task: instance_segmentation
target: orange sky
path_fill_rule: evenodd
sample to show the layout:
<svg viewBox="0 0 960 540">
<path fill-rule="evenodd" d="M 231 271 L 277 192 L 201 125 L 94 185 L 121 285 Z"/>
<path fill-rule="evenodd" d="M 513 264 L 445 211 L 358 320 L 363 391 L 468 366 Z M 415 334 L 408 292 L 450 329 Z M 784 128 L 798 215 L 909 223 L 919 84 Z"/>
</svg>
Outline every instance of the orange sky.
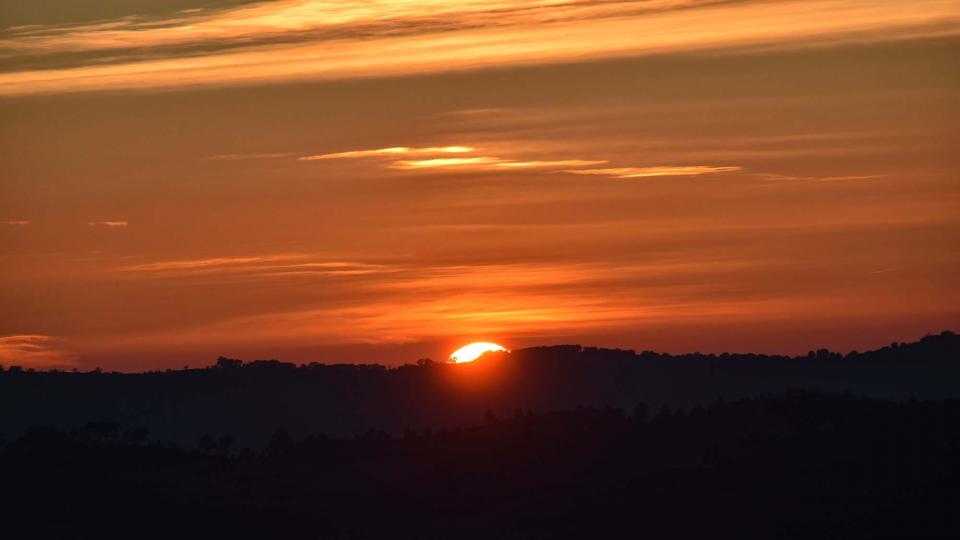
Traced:
<svg viewBox="0 0 960 540">
<path fill-rule="evenodd" d="M 295 360 L 404 362 L 427 356 L 440 359 L 466 341 L 494 341 L 510 347 L 567 342 L 678 352 L 740 350 L 799 353 L 818 346 L 862 349 L 960 326 L 958 233 L 960 229 L 960 69 L 960 4 L 954 1 L 752 0 L 329 1 L 75 0 L 57 5 L 3 1 L 0 23 L 0 364 L 133 370 L 208 364 L 218 355 Z"/>
</svg>

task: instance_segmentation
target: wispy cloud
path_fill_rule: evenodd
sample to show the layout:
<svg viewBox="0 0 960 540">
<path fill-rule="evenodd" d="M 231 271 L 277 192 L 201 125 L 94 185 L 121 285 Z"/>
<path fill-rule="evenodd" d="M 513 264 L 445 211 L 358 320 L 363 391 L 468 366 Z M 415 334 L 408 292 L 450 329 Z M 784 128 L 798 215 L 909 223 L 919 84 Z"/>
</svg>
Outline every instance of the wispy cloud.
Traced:
<svg viewBox="0 0 960 540">
<path fill-rule="evenodd" d="M 409 266 L 394 270 L 387 280 L 374 277 L 357 285 L 357 296 L 319 307 L 304 306 L 284 311 L 232 317 L 201 327 L 196 327 L 174 335 L 162 334 L 151 339 L 205 342 L 218 336 L 230 336 L 233 341 L 273 339 L 295 342 L 323 337 L 328 343 L 359 342 L 398 343 L 442 336 L 494 334 L 503 338 L 614 329 L 644 322 L 661 325 L 676 320 L 697 321 L 719 316 L 730 317 L 773 312 L 783 304 L 756 297 L 704 301 L 703 295 L 720 276 L 761 267 L 753 261 L 720 261 L 715 260 L 617 264 L 576 263 L 562 264 L 505 264 Z M 632 283 L 634 294 L 608 294 L 626 282 Z"/>
<path fill-rule="evenodd" d="M 630 167 L 597 169 L 563 170 L 564 173 L 580 175 L 597 175 L 623 179 L 668 176 L 690 176 L 739 171 L 743 168 L 736 166 L 659 166 L 657 167 Z"/>
<path fill-rule="evenodd" d="M 387 168 L 404 171 L 441 171 L 445 170 L 478 171 L 506 171 L 539 170 L 584 175 L 597 175 L 615 178 L 634 178 L 664 176 L 690 176 L 743 170 L 737 166 L 667 166 L 645 167 L 587 168 L 607 164 L 608 160 L 566 159 L 559 160 L 510 158 L 491 155 L 473 155 L 478 150 L 471 146 L 410 147 L 401 146 L 375 149 L 351 151 L 300 157 L 300 161 L 313 161 L 335 159 L 352 159 L 379 158 L 388 160 Z M 422 159 L 395 159 L 412 155 L 432 156 Z M 446 157 L 455 153 L 458 157 Z"/>
<path fill-rule="evenodd" d="M 505 160 L 496 164 L 496 167 L 506 169 L 533 169 L 548 168 L 571 167 L 593 166 L 608 163 L 606 160 L 545 160 L 523 161 Z"/>
<path fill-rule="evenodd" d="M 463 169 L 481 170 L 514 169 L 553 169 L 567 167 L 593 166 L 607 163 L 607 160 L 582 160 L 578 159 L 562 160 L 527 160 L 511 159 L 494 156 L 474 155 L 459 157 L 460 155 L 475 153 L 477 149 L 471 146 L 454 146 L 414 147 L 403 146 L 341 152 L 299 157 L 299 161 L 314 161 L 336 159 L 386 158 L 394 161 L 389 161 L 388 168 L 400 170 Z M 430 157 L 423 159 L 395 159 L 399 157 L 414 156 L 446 156 L 451 154 L 458 155 L 458 157 Z"/>
<path fill-rule="evenodd" d="M 393 169 L 406 170 L 440 169 L 453 168 L 465 168 L 486 170 L 519 169 L 544 169 L 596 165 L 608 163 L 604 160 L 546 160 L 524 161 L 506 159 L 489 156 L 479 156 L 467 158 L 441 158 L 421 160 L 400 160 L 392 163 L 388 166 Z"/>
<path fill-rule="evenodd" d="M 395 169 L 406 170 L 429 169 L 471 166 L 495 166 L 502 162 L 500 158 L 485 156 L 479 156 L 477 157 L 455 158 L 439 158 L 420 160 L 402 160 L 391 163 L 389 167 Z"/>
<path fill-rule="evenodd" d="M 304 0 L 282 0 L 219 10 L 204 10 L 159 21 L 130 18 L 85 25 L 10 29 L 0 41 L 0 57 L 15 67 L 0 75 L 0 95 L 257 83 L 310 79 L 337 79 L 432 72 L 691 51 L 735 51 L 750 47 L 779 49 L 960 34 L 960 3 L 948 0 L 787 0 L 776 2 L 698 0 L 659 0 L 603 2 L 580 0 L 427 0 L 420 2 L 381 0 L 367 2 Z"/>
<path fill-rule="evenodd" d="M 599 2 L 591 0 L 421 0 L 414 2 L 399 0 L 369 0 L 359 3 L 353 0 L 275 0 L 268 2 L 223 9 L 202 9 L 180 12 L 163 19 L 132 16 L 110 21 L 54 27 L 28 26 L 10 29 L 10 37 L 0 40 L 0 49 L 29 54 L 57 51 L 121 51 L 136 47 L 175 48 L 187 45 L 218 45 L 225 48 L 286 36 L 286 41 L 328 41 L 336 39 L 372 39 L 397 35 L 412 35 L 477 27 L 491 28 L 639 14 L 714 4 L 725 0 L 654 0 Z"/>
<path fill-rule="evenodd" d="M 443 147 L 427 147 L 423 148 L 407 147 L 392 147 L 376 149 L 348 151 L 342 152 L 298 157 L 299 161 L 309 161 L 333 159 L 356 158 L 385 157 L 392 157 L 410 155 L 455 154 L 472 152 L 475 148 L 463 146 L 445 146 Z"/>
<path fill-rule="evenodd" d="M 299 254 L 288 254 L 286 255 L 276 255 L 241 257 L 222 257 L 195 259 L 161 261 L 127 266 L 121 268 L 121 270 L 135 272 L 155 272 L 229 267 L 268 263 L 289 260 L 303 259 L 307 255 Z"/>
<path fill-rule="evenodd" d="M 126 227 L 130 224 L 126 221 L 112 220 L 104 220 L 102 221 L 94 221 L 88 222 L 88 225 L 92 227 L 101 227 L 115 228 Z"/>
<path fill-rule="evenodd" d="M 231 276 L 245 276 L 251 278 L 289 277 L 302 276 L 325 277 L 345 277 L 390 272 L 396 270 L 388 265 L 360 261 L 332 260 L 317 254 L 276 254 L 271 255 L 236 257 L 226 257 L 157 261 L 119 267 L 119 271 L 143 277 L 177 278 L 201 275 Z"/>
<path fill-rule="evenodd" d="M 834 182 L 857 181 L 875 180 L 883 178 L 887 178 L 891 175 L 883 174 L 847 175 L 833 176 L 829 176 L 789 175 L 773 173 L 763 173 L 758 175 L 760 178 L 776 182 L 805 182 L 809 181 L 814 182 Z"/>
<path fill-rule="evenodd" d="M 7 220 L 5 221 L 0 221 L 0 224 L 17 227 L 21 227 L 29 225 L 33 222 L 25 220 Z"/>
<path fill-rule="evenodd" d="M 382 264 L 374 264 L 352 261 L 326 261 L 322 262 L 315 262 L 295 264 L 271 265 L 258 268 L 257 273 L 263 276 L 328 276 L 332 277 L 343 276 L 358 276 L 374 274 L 382 274 L 397 271 L 398 267 Z"/>
<path fill-rule="evenodd" d="M 53 336 L 30 334 L 14 335 L 0 336 L 0 362 L 10 365 L 17 365 L 25 367 L 48 368 L 71 366 L 75 361 L 74 356 L 60 348 L 64 340 Z"/>
</svg>

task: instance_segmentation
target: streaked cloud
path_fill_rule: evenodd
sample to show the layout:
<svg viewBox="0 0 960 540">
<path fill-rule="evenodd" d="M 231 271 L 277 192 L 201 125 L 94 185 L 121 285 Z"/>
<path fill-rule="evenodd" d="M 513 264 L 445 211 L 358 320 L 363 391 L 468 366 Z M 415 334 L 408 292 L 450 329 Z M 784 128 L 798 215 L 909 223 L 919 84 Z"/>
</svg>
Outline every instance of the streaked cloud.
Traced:
<svg viewBox="0 0 960 540">
<path fill-rule="evenodd" d="M 660 166 L 656 167 L 630 167 L 597 169 L 563 170 L 564 173 L 580 175 L 597 175 L 615 178 L 638 178 L 668 176 L 690 176 L 739 171 L 743 168 L 736 166 Z"/>
<path fill-rule="evenodd" d="M 88 222 L 88 225 L 92 227 L 96 227 L 103 226 L 101 227 L 115 228 L 126 227 L 130 224 L 126 221 L 114 220 L 104 220 L 102 221 L 94 221 Z"/>
<path fill-rule="evenodd" d="M 743 169 L 738 166 L 674 166 L 567 169 L 569 167 L 590 167 L 610 163 L 606 160 L 566 159 L 562 160 L 547 160 L 541 159 L 525 160 L 486 155 L 470 155 L 462 157 L 432 157 L 424 159 L 403 159 L 390 161 L 387 168 L 405 171 L 458 170 L 481 171 L 512 170 L 553 170 L 559 172 L 581 175 L 596 175 L 617 178 L 635 178 L 665 176 L 688 176 L 739 171 Z M 399 156 L 416 155 L 470 154 L 476 151 L 474 147 L 467 146 L 417 147 L 392 147 L 377 149 L 352 151 L 301 157 L 297 160 L 312 161 L 332 159 L 381 158 L 393 158 Z"/>
<path fill-rule="evenodd" d="M 802 181 L 829 182 L 860 181 L 883 179 L 891 176 L 884 174 L 844 175 L 838 176 L 802 176 L 786 175 L 774 173 L 763 173 L 758 175 L 760 178 L 776 182 Z"/>
<path fill-rule="evenodd" d="M 441 158 L 421 160 L 399 160 L 390 164 L 389 168 L 401 170 L 413 170 L 459 168 L 464 168 L 484 170 L 521 169 L 543 169 L 597 165 L 607 163 L 605 160 L 544 160 L 524 161 L 512 160 L 489 156 L 480 156 L 467 158 Z"/>
<path fill-rule="evenodd" d="M 471 155 L 463 157 L 431 157 L 424 159 L 401 159 L 392 161 L 386 166 L 391 169 L 404 170 L 458 169 L 486 170 L 521 169 L 554 169 L 568 167 L 579 167 L 606 164 L 607 160 L 583 160 L 579 159 L 557 160 L 524 160 L 482 155 Z M 299 157 L 299 161 L 314 161 L 334 159 L 393 158 L 418 155 L 435 156 L 443 156 L 451 154 L 473 154 L 477 148 L 467 146 L 410 147 L 401 146 L 375 149 L 350 151 Z"/>
<path fill-rule="evenodd" d="M 503 162 L 500 158 L 484 156 L 477 157 L 457 158 L 439 158 L 420 160 L 402 160 L 391 163 L 389 167 L 394 169 L 407 170 L 428 169 L 458 167 L 471 166 L 492 166 L 498 165 Z"/>
<path fill-rule="evenodd" d="M 218 43 L 220 47 L 227 48 L 287 35 L 289 41 L 327 41 L 335 39 L 364 39 L 456 30 L 474 27 L 500 27 L 629 15 L 714 4 L 724 0 L 659 0 L 604 2 L 584 0 L 422 0 L 415 2 L 400 0 L 368 0 L 360 3 L 350 0 L 274 0 L 255 4 L 222 9 L 202 9 L 179 12 L 162 19 L 133 16 L 87 24 L 69 25 L 58 27 L 25 26 L 9 29 L 10 37 L 0 41 L 1 50 L 26 54 L 59 51 L 121 51 L 134 47 L 174 48 L 189 45 Z"/>
<path fill-rule="evenodd" d="M 31 334 L 0 336 L 0 362 L 8 367 L 12 365 L 18 365 L 23 367 L 46 368 L 53 368 L 71 366 L 75 361 L 75 357 L 61 348 L 64 340 L 52 336 Z"/>
<path fill-rule="evenodd" d="M 543 337 L 581 332 L 611 331 L 641 325 L 692 324 L 720 317 L 733 319 L 772 315 L 784 310 L 807 310 L 812 305 L 824 305 L 824 297 L 770 298 L 761 293 L 727 298 L 723 282 L 738 272 L 763 272 L 767 267 L 758 261 L 694 260 L 619 264 L 597 263 L 562 263 L 407 266 L 383 280 L 373 277 L 352 286 L 355 296 L 345 297 L 326 305 L 231 317 L 171 334 L 166 333 L 130 338 L 142 344 L 151 342 L 208 343 L 229 336 L 231 346 L 251 341 L 274 340 L 297 343 L 321 339 L 327 343 L 400 343 L 458 335 L 496 335 L 504 339 Z M 719 298 L 704 299 L 707 291 L 721 294 Z M 623 284 L 629 284 L 629 294 L 624 293 Z"/>
<path fill-rule="evenodd" d="M 124 266 L 120 270 L 135 272 L 158 272 L 176 270 L 187 270 L 241 266 L 256 264 L 270 263 L 280 261 L 303 259 L 307 255 L 299 254 L 288 254 L 286 255 L 276 255 L 241 257 L 222 257 L 195 259 L 162 261 Z"/>
<path fill-rule="evenodd" d="M 237 257 L 228 257 L 159 261 L 123 266 L 117 269 L 132 276 L 151 278 L 173 278 L 197 276 L 215 276 L 219 279 L 228 276 L 244 276 L 248 279 L 275 278 L 304 276 L 323 277 L 341 277 L 360 276 L 377 273 L 381 274 L 396 271 L 391 265 L 358 261 L 334 260 L 315 254 L 276 254 L 272 255 Z"/>
<path fill-rule="evenodd" d="M 391 157 L 409 155 L 454 154 L 473 152 L 474 148 L 463 146 L 447 146 L 443 147 L 427 147 L 423 148 L 405 147 L 393 147 L 365 150 L 360 150 L 298 157 L 299 161 L 309 161 L 333 159 L 356 158 L 385 157 Z"/>
<path fill-rule="evenodd" d="M 399 270 L 390 265 L 348 261 L 325 261 L 323 262 L 315 262 L 295 264 L 271 265 L 263 266 L 256 269 L 257 274 L 263 276 L 281 276 L 285 277 L 298 276 L 314 276 L 319 277 L 323 276 L 336 277 L 360 276 L 372 274 L 384 274 Z"/>
<path fill-rule="evenodd" d="M 147 263 L 122 268 L 147 278 L 163 276 L 175 279 L 189 279 L 198 271 L 218 276 L 214 284 L 238 273 L 262 279 L 271 287 L 302 287 L 301 282 L 288 281 L 293 277 L 360 278 L 339 295 L 327 299 L 324 306 L 304 307 L 248 316 L 229 315 L 222 321 L 163 339 L 186 340 L 214 335 L 228 335 L 243 340 L 233 331 L 246 328 L 241 334 L 259 339 L 299 339 L 315 335 L 334 342 L 403 342 L 431 336 L 490 331 L 503 335 L 532 334 L 617 327 L 641 320 L 705 316 L 713 312 L 731 315 L 747 308 L 693 300 L 697 291 L 688 291 L 684 280 L 695 280 L 708 271 L 713 277 L 758 266 L 756 262 L 735 260 L 634 262 L 618 264 L 580 262 L 558 263 L 468 264 L 429 264 L 400 261 L 381 263 L 335 260 L 302 260 L 306 255 L 275 255 L 258 257 L 232 257 Z M 627 281 L 643 298 L 606 293 L 618 289 Z M 673 284 L 670 290 L 656 287 L 666 279 Z"/>
<path fill-rule="evenodd" d="M 424 2 L 381 0 L 372 2 L 283 0 L 225 9 L 178 14 L 166 20 L 128 18 L 77 26 L 25 27 L 8 30 L 0 43 L 0 59 L 17 61 L 0 78 L 0 95 L 240 84 L 282 81 L 375 77 L 693 51 L 741 51 L 746 48 L 787 49 L 960 34 L 960 4 L 951 0 L 786 0 L 775 2 L 692 0 L 664 0 L 605 2 L 550 0 L 480 1 L 428 0 Z"/>
<path fill-rule="evenodd" d="M 555 160 L 519 161 L 505 160 L 496 164 L 496 167 L 507 169 L 531 169 L 548 168 L 571 167 L 590 166 L 608 163 L 606 160 Z"/>
<path fill-rule="evenodd" d="M 21 227 L 29 225 L 33 222 L 25 220 L 6 220 L 4 221 L 0 221 L 0 225 L 1 224 L 9 226 Z"/>
</svg>

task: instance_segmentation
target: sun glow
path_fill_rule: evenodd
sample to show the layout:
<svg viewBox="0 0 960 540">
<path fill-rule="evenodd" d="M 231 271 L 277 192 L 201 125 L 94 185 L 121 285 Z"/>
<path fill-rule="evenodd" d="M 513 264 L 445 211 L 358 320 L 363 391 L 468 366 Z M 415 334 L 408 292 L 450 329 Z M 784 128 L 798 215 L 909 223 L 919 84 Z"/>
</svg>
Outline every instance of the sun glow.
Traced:
<svg viewBox="0 0 960 540">
<path fill-rule="evenodd" d="M 450 361 L 457 363 L 462 363 L 471 362 L 477 359 L 484 353 L 494 351 L 507 351 L 507 349 L 497 344 L 488 342 L 476 342 L 467 345 L 450 354 Z"/>
</svg>

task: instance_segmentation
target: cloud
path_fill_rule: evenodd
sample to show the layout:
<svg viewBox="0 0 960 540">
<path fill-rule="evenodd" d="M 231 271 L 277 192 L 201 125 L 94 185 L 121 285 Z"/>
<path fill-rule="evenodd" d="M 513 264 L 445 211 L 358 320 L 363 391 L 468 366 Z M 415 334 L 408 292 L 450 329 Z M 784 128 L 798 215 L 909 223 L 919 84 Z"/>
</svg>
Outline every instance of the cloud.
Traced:
<svg viewBox="0 0 960 540">
<path fill-rule="evenodd" d="M 245 276 L 255 278 L 310 276 L 342 277 L 357 276 L 395 271 L 390 265 L 354 261 L 319 259 L 317 254 L 278 254 L 271 255 L 240 257 L 222 257 L 198 259 L 158 261 L 120 267 L 118 271 L 152 277 L 175 278 L 201 275 L 236 276 Z"/>
<path fill-rule="evenodd" d="M 479 156 L 467 158 L 441 158 L 421 160 L 399 160 L 390 164 L 389 168 L 401 170 L 412 170 L 458 168 L 466 168 L 484 170 L 524 169 L 542 169 L 596 165 L 608 162 L 604 160 L 552 160 L 520 161 L 488 156 Z"/>
<path fill-rule="evenodd" d="M 758 295 L 733 298 L 709 298 L 704 294 L 724 286 L 717 281 L 743 270 L 763 271 L 763 266 L 753 261 L 723 261 L 717 260 L 611 264 L 604 263 L 428 265 L 394 267 L 389 279 L 371 278 L 351 285 L 351 295 L 327 299 L 322 307 L 309 304 L 284 310 L 243 315 L 229 314 L 221 320 L 174 332 L 136 338 L 145 342 L 207 343 L 229 337 L 232 346 L 272 339 L 289 343 L 314 342 L 321 338 L 327 343 L 400 343 L 444 336 L 492 334 L 506 338 L 553 335 L 631 327 L 638 324 L 657 325 L 683 320 L 687 323 L 718 317 L 737 317 L 774 312 L 784 304 Z M 630 294 L 623 294 L 623 284 L 630 284 Z"/>
<path fill-rule="evenodd" d="M 397 271 L 398 269 L 389 265 L 347 261 L 326 261 L 324 262 L 317 262 L 264 266 L 257 269 L 258 275 L 267 276 L 357 276 L 373 274 L 380 274 Z"/>
<path fill-rule="evenodd" d="M 394 169 L 409 170 L 471 166 L 483 166 L 496 165 L 502 162 L 501 158 L 482 156 L 477 157 L 459 158 L 439 158 L 420 160 L 402 160 L 391 163 L 389 167 Z"/>
<path fill-rule="evenodd" d="M 137 272 L 149 272 L 185 270 L 241 266 L 288 260 L 303 259 L 307 255 L 299 254 L 254 256 L 246 257 L 223 257 L 196 259 L 163 261 L 126 266 L 120 269 L 124 271 Z"/>
<path fill-rule="evenodd" d="M 404 147 L 394 147 L 375 149 L 350 151 L 335 153 L 306 156 L 299 157 L 298 160 L 303 161 L 309 161 L 333 159 L 354 158 L 387 157 L 406 155 L 453 154 L 473 152 L 474 148 L 463 146 L 446 146 L 444 147 L 428 147 L 424 148 Z"/>
<path fill-rule="evenodd" d="M 0 221 L 0 225 L 1 224 L 9 226 L 21 227 L 30 225 L 33 222 L 24 220 L 8 220 L 4 221 Z"/>
<path fill-rule="evenodd" d="M 126 221 L 108 221 L 94 221 L 88 222 L 88 226 L 94 227 L 101 226 L 111 228 L 127 227 L 130 224 Z"/>
<path fill-rule="evenodd" d="M 637 178 L 667 176 L 693 176 L 698 175 L 740 171 L 743 168 L 736 166 L 658 166 L 656 167 L 632 167 L 576 170 L 565 170 L 560 172 L 579 175 L 598 175 L 616 178 Z"/>
<path fill-rule="evenodd" d="M 75 358 L 57 346 L 65 340 L 56 337 L 43 335 L 28 334 L 26 335 L 14 335 L 0 336 L 0 362 L 8 366 L 15 365 L 26 367 L 44 368 L 63 367 L 74 364 Z"/>
<path fill-rule="evenodd" d="M 759 178 L 776 182 L 791 182 L 789 181 L 802 182 L 810 181 L 819 182 L 834 182 L 857 181 L 874 180 L 891 177 L 890 175 L 884 174 L 854 175 L 828 176 L 798 176 L 773 173 L 763 173 L 758 175 Z"/>
<path fill-rule="evenodd" d="M 432 157 L 425 159 L 401 159 L 390 162 L 388 168 L 399 170 L 422 170 L 454 168 L 458 169 L 487 170 L 521 169 L 542 169 L 589 166 L 604 164 L 606 160 L 520 160 L 503 158 L 495 156 L 468 156 L 466 157 Z M 404 156 L 423 155 L 432 156 L 454 154 L 469 154 L 475 152 L 476 148 L 468 146 L 408 147 L 407 146 L 351 151 L 300 157 L 299 161 L 313 161 L 335 159 L 393 158 Z"/>
<path fill-rule="evenodd" d="M 606 160 L 560 160 L 520 161 L 505 160 L 496 164 L 497 168 L 512 169 L 545 168 L 573 167 L 598 165 L 608 163 Z"/>
<path fill-rule="evenodd" d="M 960 34 L 960 4 L 950 0 L 787 0 L 776 2 L 697 0 L 661 0 L 606 2 L 562 0 L 536 2 L 467 0 L 337 2 L 306 0 L 282 0 L 224 9 L 177 15 L 165 20 L 127 18 L 87 25 L 24 27 L 11 30 L 0 42 L 0 58 L 14 66 L 0 75 L 0 95 L 246 84 L 276 81 L 327 80 L 400 75 L 694 51 L 738 52 L 747 48 L 790 49 Z"/>
<path fill-rule="evenodd" d="M 630 167 L 588 169 L 566 169 L 570 167 L 588 167 L 610 163 L 606 160 L 586 160 L 582 159 L 548 160 L 537 159 L 529 160 L 513 159 L 488 155 L 468 155 L 461 157 L 431 157 L 424 159 L 401 159 L 390 161 L 387 168 L 406 171 L 423 171 L 452 169 L 478 171 L 517 170 L 548 170 L 553 169 L 557 172 L 581 175 L 598 175 L 616 178 L 635 178 L 665 176 L 688 176 L 740 171 L 742 167 L 732 166 L 676 166 Z M 417 155 L 472 154 L 476 149 L 470 146 L 414 147 L 401 146 L 375 149 L 350 151 L 299 157 L 300 161 L 313 161 L 334 159 L 395 158 L 399 156 Z"/>
<path fill-rule="evenodd" d="M 363 2 L 316 0 L 275 0 L 268 2 L 223 9 L 201 9 L 176 13 L 164 18 L 132 16 L 94 23 L 45 27 L 37 25 L 8 29 L 10 37 L 0 41 L 1 50 L 29 54 L 57 51 L 114 53 L 136 47 L 147 47 L 177 50 L 189 45 L 225 48 L 247 45 L 262 40 L 287 42 L 371 39 L 401 35 L 414 35 L 471 28 L 492 28 L 619 16 L 702 6 L 730 0 L 655 0 L 608 2 L 589 0 L 540 0 L 534 3 L 521 0 L 420 0 L 414 3 L 394 0 L 370 0 Z"/>
</svg>

